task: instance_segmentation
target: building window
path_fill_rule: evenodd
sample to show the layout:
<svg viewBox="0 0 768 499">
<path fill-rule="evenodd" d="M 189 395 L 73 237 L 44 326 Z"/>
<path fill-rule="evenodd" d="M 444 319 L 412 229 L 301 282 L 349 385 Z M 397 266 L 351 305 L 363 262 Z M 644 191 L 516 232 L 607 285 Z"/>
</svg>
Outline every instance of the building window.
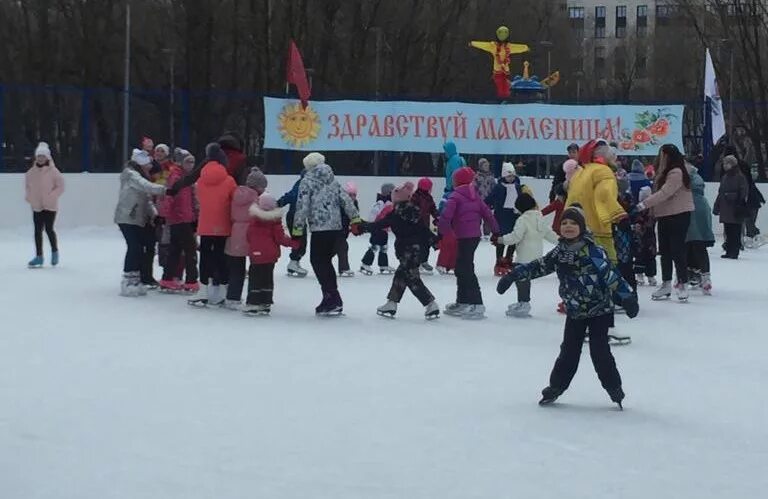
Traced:
<svg viewBox="0 0 768 499">
<path fill-rule="evenodd" d="M 647 35 L 648 27 L 648 9 L 647 5 L 638 5 L 637 9 L 636 32 L 638 37 L 644 37 Z"/>
<path fill-rule="evenodd" d="M 584 7 L 570 7 L 568 10 L 570 27 L 574 32 L 576 38 L 580 40 L 584 38 L 584 27 L 585 11 Z"/>
<path fill-rule="evenodd" d="M 662 26 L 666 26 L 671 24 L 672 17 L 676 14 L 676 6 L 670 5 L 656 5 L 656 21 L 657 25 Z"/>
<path fill-rule="evenodd" d="M 623 47 L 618 47 L 614 53 L 614 74 L 615 78 L 621 80 L 625 79 L 627 74 L 626 67 L 626 53 Z"/>
<path fill-rule="evenodd" d="M 622 38 L 626 37 L 627 19 L 627 6 L 616 6 L 616 38 Z"/>
<path fill-rule="evenodd" d="M 606 34 L 606 8 L 603 6 L 596 6 L 595 9 L 595 38 L 605 38 Z"/>
<path fill-rule="evenodd" d="M 595 47 L 594 54 L 594 69 L 595 75 L 597 79 L 605 79 L 605 47 Z"/>
</svg>

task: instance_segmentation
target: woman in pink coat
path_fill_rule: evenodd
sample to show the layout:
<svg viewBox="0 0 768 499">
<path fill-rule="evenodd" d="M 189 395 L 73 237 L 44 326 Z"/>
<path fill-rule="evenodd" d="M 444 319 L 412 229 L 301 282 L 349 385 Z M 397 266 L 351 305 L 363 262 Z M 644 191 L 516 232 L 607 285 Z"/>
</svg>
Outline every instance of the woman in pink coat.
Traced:
<svg viewBox="0 0 768 499">
<path fill-rule="evenodd" d="M 51 263 L 55 267 L 59 261 L 59 255 L 57 241 L 57 236 L 54 230 L 54 224 L 58 207 L 58 200 L 64 190 L 64 182 L 62 174 L 55 166 L 48 143 L 40 142 L 35 151 L 35 162 L 25 175 L 26 201 L 30 204 L 33 211 L 34 235 L 36 250 L 36 256 L 28 264 L 30 268 L 41 268 L 44 262 L 43 253 L 43 229 L 46 233 L 52 250 Z"/>
</svg>

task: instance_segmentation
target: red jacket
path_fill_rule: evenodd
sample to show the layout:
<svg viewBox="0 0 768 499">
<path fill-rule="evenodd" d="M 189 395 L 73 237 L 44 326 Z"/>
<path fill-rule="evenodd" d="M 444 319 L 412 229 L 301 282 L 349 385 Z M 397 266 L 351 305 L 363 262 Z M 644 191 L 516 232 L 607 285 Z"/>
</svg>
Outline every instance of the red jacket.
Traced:
<svg viewBox="0 0 768 499">
<path fill-rule="evenodd" d="M 292 240 L 285 232 L 282 222 L 282 210 L 277 209 L 269 211 L 265 211 L 253 204 L 249 213 L 255 217 L 248 227 L 247 238 L 249 245 L 249 255 L 251 264 L 273 264 L 279 260 L 281 253 L 280 246 L 295 248 L 299 246 L 300 242 Z"/>
<path fill-rule="evenodd" d="M 242 151 L 224 146 L 221 148 L 227 157 L 227 171 L 232 178 L 236 181 L 237 185 L 244 185 L 247 177 L 246 165 L 247 163 L 247 157 Z"/>
<path fill-rule="evenodd" d="M 555 215 L 552 224 L 553 231 L 560 235 L 560 223 L 562 214 L 564 210 L 564 202 L 555 198 L 552 202 L 541 210 L 542 215 L 545 216 L 554 211 Z"/>
<path fill-rule="evenodd" d="M 165 215 L 166 221 L 168 225 L 174 225 L 184 223 L 191 223 L 195 221 L 194 204 L 194 194 L 192 186 L 181 189 L 175 196 L 166 196 L 161 199 L 162 210 Z M 170 169 L 168 177 L 166 181 L 166 187 L 171 187 L 185 175 L 184 171 L 178 165 L 173 164 Z"/>
<path fill-rule="evenodd" d="M 198 226 L 198 234 L 202 236 L 229 236 L 231 232 L 231 205 L 233 194 L 237 186 L 234 180 L 228 175 L 224 166 L 217 162 L 211 160 L 203 167 L 200 178 L 196 184 L 197 188 L 197 196 L 200 207 Z"/>
</svg>

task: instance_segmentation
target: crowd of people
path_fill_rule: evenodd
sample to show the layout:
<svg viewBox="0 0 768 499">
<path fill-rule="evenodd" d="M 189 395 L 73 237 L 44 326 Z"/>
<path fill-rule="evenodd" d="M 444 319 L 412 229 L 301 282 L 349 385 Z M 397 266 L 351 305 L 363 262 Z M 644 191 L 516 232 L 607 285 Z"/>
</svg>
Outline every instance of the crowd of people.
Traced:
<svg viewBox="0 0 768 499">
<path fill-rule="evenodd" d="M 392 274 L 392 284 L 378 315 L 394 317 L 407 288 L 424 307 L 425 319 L 437 319 L 442 311 L 421 276 L 434 272 L 429 260 L 430 250 L 438 251 L 436 271 L 455 275 L 456 299 L 442 310 L 448 316 L 482 320 L 486 312 L 475 268 L 475 252 L 483 239 L 489 239 L 496 249 L 494 273 L 499 279 L 496 292 L 504 294 L 514 283 L 518 299 L 505 312 L 514 319 L 531 316 L 531 280 L 554 272 L 559 276 L 560 311 L 566 316 L 564 339 L 541 404 L 551 403 L 566 389 L 574 376 L 583 342 L 588 341 L 596 372 L 613 401 L 621 404 L 624 394 L 609 344 L 629 341 L 613 331 L 615 310 L 634 318 L 638 313 L 637 285 L 657 286 L 651 298 L 688 300 L 690 288 L 712 294 L 708 248 L 715 244 L 711 215 L 718 215 L 724 228 L 723 258 L 737 259 L 744 243 L 754 245 L 758 242 L 757 211 L 765 201 L 738 157 L 731 153 L 723 159 L 724 174 L 713 208 L 704 195 L 705 182 L 674 144 L 662 145 L 653 166 L 634 161 L 628 174 L 621 166 L 615 148 L 601 139 L 568 146 L 568 158 L 555 175 L 549 203 L 540 208 L 531 190 L 522 181 L 512 163 L 502 163 L 498 180 L 485 158 L 471 169 L 452 142 L 445 143 L 445 189 L 437 203 L 429 177 L 399 185 L 383 183 L 366 220 L 362 218 L 354 183 L 341 184 L 321 153 L 313 152 L 303 158 L 303 170 L 291 189 L 278 198 L 268 192 L 268 179 L 258 167 L 248 167 L 240 137 L 229 132 L 205 148 L 205 156 L 200 162 L 188 151 L 143 139 L 123 168 L 114 219 L 124 238 L 126 247 L 120 293 L 128 297 L 144 296 L 149 289 L 190 294 L 188 304 L 197 307 L 222 307 L 252 315 L 269 315 L 273 304 L 274 272 L 283 247 L 290 248 L 288 275 L 302 279 L 309 274 L 300 264 L 307 251 L 322 297 L 314 312 L 319 316 L 341 316 L 344 308 L 336 278 L 354 277 L 349 261 L 349 236 L 368 234 L 370 246 L 361 259 L 360 274 L 374 274 L 374 260 L 381 274 Z M 26 197 L 33 211 L 36 254 L 29 267 L 43 266 L 43 231 L 50 241 L 52 266 L 60 262 L 54 223 L 64 183 L 47 144 L 41 142 L 26 178 Z M 393 236 L 396 267 L 389 266 L 389 239 Z M 164 272 L 158 282 L 153 274 L 156 255 Z M 657 282 L 657 252 L 661 260 L 661 281 Z M 555 246 L 545 254 L 544 240 Z"/>
</svg>

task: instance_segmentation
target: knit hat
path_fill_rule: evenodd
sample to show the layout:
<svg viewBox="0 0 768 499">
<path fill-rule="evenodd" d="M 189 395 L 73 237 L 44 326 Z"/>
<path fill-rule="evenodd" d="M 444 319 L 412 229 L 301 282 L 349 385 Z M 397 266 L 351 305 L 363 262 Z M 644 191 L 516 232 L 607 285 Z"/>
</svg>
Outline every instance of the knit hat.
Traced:
<svg viewBox="0 0 768 499">
<path fill-rule="evenodd" d="M 386 183 L 381 186 L 380 194 L 386 197 L 392 196 L 391 195 L 391 194 L 395 187 L 395 185 L 391 183 Z"/>
<path fill-rule="evenodd" d="M 584 235 L 586 232 L 586 223 L 584 214 L 581 205 L 575 203 L 564 210 L 561 217 L 561 221 L 567 219 L 571 220 L 577 223 L 580 228 L 580 235 Z"/>
<path fill-rule="evenodd" d="M 326 159 L 323 155 L 317 152 L 313 152 L 308 154 L 308 155 L 304 157 L 303 162 L 304 167 L 308 170 L 317 166 L 321 164 L 325 164 Z"/>
<path fill-rule="evenodd" d="M 141 166 L 145 166 L 150 164 L 152 160 L 147 152 L 139 149 L 133 149 L 131 159 L 131 161 Z"/>
<path fill-rule="evenodd" d="M 278 204 L 276 198 L 269 193 L 265 192 L 259 196 L 258 202 L 258 206 L 264 211 L 271 211 L 277 208 Z"/>
<path fill-rule="evenodd" d="M 501 177 L 505 177 L 511 174 L 515 175 L 516 177 L 517 173 L 516 170 L 512 162 L 504 162 L 502 165 L 501 173 Z"/>
<path fill-rule="evenodd" d="M 343 188 L 346 193 L 352 197 L 356 197 L 358 193 L 358 189 L 357 185 L 353 182 L 350 181 L 345 184 Z"/>
<path fill-rule="evenodd" d="M 236 150 L 241 152 L 243 148 L 243 140 L 237 132 L 229 131 L 223 134 L 217 141 L 223 148 Z"/>
<path fill-rule="evenodd" d="M 519 212 L 523 213 L 531 209 L 535 209 L 537 205 L 535 199 L 529 194 L 525 192 L 520 194 L 515 202 L 515 207 Z"/>
<path fill-rule="evenodd" d="M 391 194 L 391 198 L 393 203 L 398 203 L 405 202 L 409 200 L 414 191 L 414 184 L 411 182 L 407 182 L 398 186 L 393 190 Z"/>
<path fill-rule="evenodd" d="M 576 160 L 570 159 L 564 162 L 562 167 L 565 174 L 566 180 L 570 180 L 575 173 L 579 167 L 579 164 Z"/>
<path fill-rule="evenodd" d="M 632 160 L 631 168 L 631 172 L 634 173 L 644 173 L 644 169 L 643 165 L 641 161 L 637 159 Z"/>
<path fill-rule="evenodd" d="M 252 167 L 247 177 L 246 182 L 247 187 L 251 188 L 251 189 L 264 191 L 268 185 L 268 181 L 266 177 L 262 171 L 257 167 Z"/>
<path fill-rule="evenodd" d="M 568 145 L 567 150 L 569 152 L 574 151 L 578 152 L 580 148 L 579 147 L 576 143 L 572 143 Z"/>
<path fill-rule="evenodd" d="M 43 156 L 49 160 L 53 160 L 52 159 L 51 151 L 49 145 L 45 142 L 40 142 L 37 146 L 35 150 L 35 156 Z"/>
<path fill-rule="evenodd" d="M 418 190 L 421 190 L 427 192 L 431 192 L 433 185 L 433 183 L 431 179 L 427 177 L 422 177 L 424 178 L 419 179 L 417 186 L 418 186 Z"/>
<path fill-rule="evenodd" d="M 598 143 L 594 140 L 590 140 L 579 150 L 579 154 L 578 159 L 579 163 L 583 165 L 593 162 L 593 156 L 594 150 L 598 147 Z"/>
<path fill-rule="evenodd" d="M 209 161 L 215 161 L 225 166 L 227 165 L 227 158 L 226 154 L 222 151 L 221 147 L 218 143 L 214 142 L 208 144 L 205 149 L 206 159 Z"/>
<path fill-rule="evenodd" d="M 490 162 L 485 158 L 480 158 L 478 161 L 478 171 L 486 173 L 490 172 Z"/>
<path fill-rule="evenodd" d="M 187 157 L 192 155 L 190 152 L 180 147 L 175 147 L 173 153 L 173 161 L 178 164 L 182 164 Z"/>
<path fill-rule="evenodd" d="M 167 156 L 171 155 L 170 154 L 170 149 L 168 145 L 164 144 L 158 144 L 155 148 L 155 152 L 162 152 Z"/>
<path fill-rule="evenodd" d="M 643 186 L 639 191 L 639 193 L 638 198 L 640 202 L 642 202 L 650 196 L 652 192 L 652 190 L 650 186 Z"/>
<path fill-rule="evenodd" d="M 473 182 L 475 175 L 474 171 L 470 168 L 465 166 L 456 170 L 453 174 L 452 178 L 454 187 L 458 187 L 464 185 L 470 184 Z"/>
<path fill-rule="evenodd" d="M 738 159 L 733 155 L 728 155 L 723 158 L 722 165 L 724 170 L 728 171 L 737 166 L 738 166 Z"/>
</svg>

